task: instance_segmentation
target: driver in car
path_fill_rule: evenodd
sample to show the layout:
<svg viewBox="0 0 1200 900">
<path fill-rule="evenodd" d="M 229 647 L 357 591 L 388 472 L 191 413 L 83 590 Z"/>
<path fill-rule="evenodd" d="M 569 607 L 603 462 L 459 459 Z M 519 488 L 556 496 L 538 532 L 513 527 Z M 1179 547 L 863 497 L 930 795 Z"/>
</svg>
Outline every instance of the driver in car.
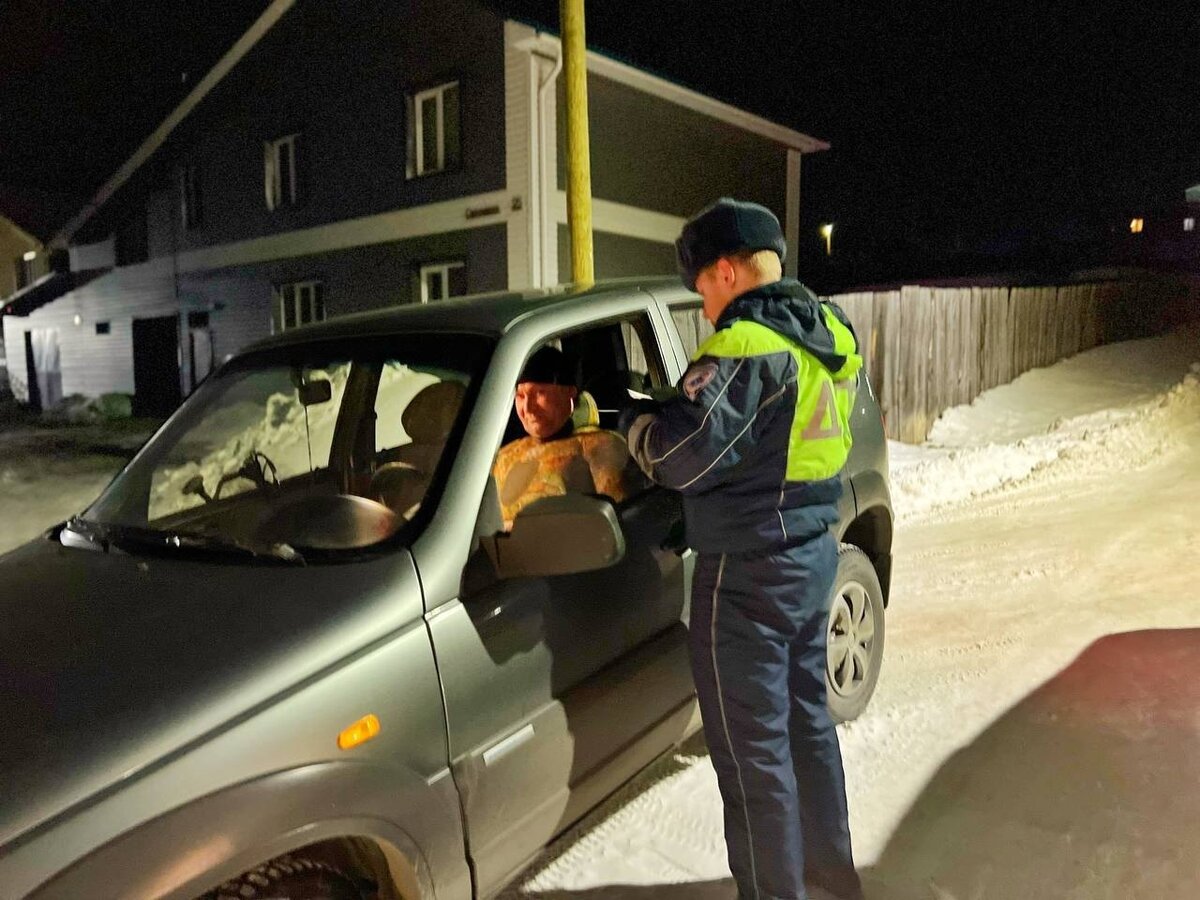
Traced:
<svg viewBox="0 0 1200 900">
<path fill-rule="evenodd" d="M 571 419 L 579 393 L 569 373 L 563 353 L 550 345 L 535 351 L 519 377 L 515 397 L 515 411 L 527 434 L 501 448 L 493 469 L 499 493 L 505 530 L 511 530 L 516 514 L 538 498 L 575 492 L 604 495 L 618 503 L 648 484 L 631 456 L 621 434 L 591 426 L 577 427 Z"/>
</svg>

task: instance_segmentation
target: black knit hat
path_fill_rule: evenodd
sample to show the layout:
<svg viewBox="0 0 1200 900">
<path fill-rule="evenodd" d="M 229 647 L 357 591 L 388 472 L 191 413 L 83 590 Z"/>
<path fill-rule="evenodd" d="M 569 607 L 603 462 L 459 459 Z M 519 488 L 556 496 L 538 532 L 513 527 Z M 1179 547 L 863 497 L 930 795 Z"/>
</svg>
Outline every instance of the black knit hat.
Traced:
<svg viewBox="0 0 1200 900">
<path fill-rule="evenodd" d="M 786 244 L 779 221 L 769 209 L 758 204 L 722 197 L 698 213 L 686 222 L 676 244 L 678 266 L 684 285 L 693 292 L 699 272 L 719 258 L 743 250 L 774 250 L 782 263 L 786 254 Z"/>
<path fill-rule="evenodd" d="M 564 354 L 554 346 L 545 346 L 536 351 L 526 363 L 518 379 L 518 383 L 527 382 L 573 386 L 574 382 Z"/>
</svg>

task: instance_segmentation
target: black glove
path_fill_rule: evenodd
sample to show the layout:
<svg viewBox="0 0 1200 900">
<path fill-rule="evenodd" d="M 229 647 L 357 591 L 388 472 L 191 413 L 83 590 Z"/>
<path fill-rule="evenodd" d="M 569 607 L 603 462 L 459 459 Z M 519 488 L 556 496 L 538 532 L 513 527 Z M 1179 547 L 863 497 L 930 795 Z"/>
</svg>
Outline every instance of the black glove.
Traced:
<svg viewBox="0 0 1200 900">
<path fill-rule="evenodd" d="M 639 416 L 647 414 L 655 414 L 661 409 L 658 401 L 647 399 L 636 399 L 630 398 L 629 402 L 621 406 L 618 416 L 617 429 L 626 439 L 634 422 Z"/>
</svg>

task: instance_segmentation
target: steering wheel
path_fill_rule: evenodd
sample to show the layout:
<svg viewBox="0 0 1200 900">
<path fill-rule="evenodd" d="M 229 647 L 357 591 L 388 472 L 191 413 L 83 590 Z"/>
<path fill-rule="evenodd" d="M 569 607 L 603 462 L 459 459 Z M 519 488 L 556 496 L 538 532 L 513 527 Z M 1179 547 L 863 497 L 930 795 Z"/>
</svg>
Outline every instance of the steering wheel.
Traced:
<svg viewBox="0 0 1200 900">
<path fill-rule="evenodd" d="M 392 536 L 402 523 L 397 514 L 382 503 L 360 496 L 339 494 L 302 497 L 275 508 L 255 527 L 255 542 L 266 544 L 285 543 L 294 546 L 333 550 L 358 548 L 372 545 Z"/>
<path fill-rule="evenodd" d="M 221 491 L 226 483 L 242 478 L 251 481 L 258 490 L 270 486 L 279 486 L 278 469 L 271 459 L 264 452 L 257 450 L 252 450 L 246 457 L 238 470 L 221 476 L 214 492 L 213 499 L 219 499 Z M 271 480 L 267 480 L 267 470 L 270 470 Z"/>
<path fill-rule="evenodd" d="M 258 450 L 252 450 L 245 458 L 238 470 L 221 475 L 211 496 L 205 489 L 203 475 L 198 474 L 189 479 L 181 490 L 183 494 L 199 496 L 206 504 L 219 500 L 224 486 L 230 482 L 243 478 L 252 482 L 257 489 L 279 485 L 278 468 L 266 454 Z M 270 481 L 266 478 L 269 469 Z"/>
</svg>

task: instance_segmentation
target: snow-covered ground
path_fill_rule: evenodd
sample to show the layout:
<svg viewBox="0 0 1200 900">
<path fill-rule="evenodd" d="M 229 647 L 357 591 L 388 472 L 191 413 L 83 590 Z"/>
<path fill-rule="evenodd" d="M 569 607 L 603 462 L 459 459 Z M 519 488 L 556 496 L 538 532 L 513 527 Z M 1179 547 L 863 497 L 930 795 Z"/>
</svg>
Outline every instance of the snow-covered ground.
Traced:
<svg viewBox="0 0 1200 900">
<path fill-rule="evenodd" d="M 1018 379 L 944 415 L 923 447 L 892 446 L 893 491 L 899 521 L 883 675 L 869 711 L 841 731 L 857 860 L 870 900 L 1169 898 L 1200 897 L 1200 525 L 1200 335 L 1192 332 L 1098 349 Z M 720 799 L 703 744 L 695 743 L 645 774 L 553 846 L 508 896 L 590 900 L 733 897 L 722 840 Z"/>
<path fill-rule="evenodd" d="M 1100 348 L 990 391 L 970 406 L 948 411 L 922 447 L 892 446 L 893 493 L 899 519 L 883 676 L 865 716 L 841 729 L 856 854 L 871 900 L 1200 898 L 1200 593 L 1200 335 L 1194 332 Z M 563 900 L 712 900 L 734 896 L 725 861 L 719 796 L 703 743 L 696 740 L 656 765 L 551 847 L 506 896 Z M 0 553 L 86 505 L 120 464 L 117 456 L 62 451 L 45 432 L 0 434 Z"/>
<path fill-rule="evenodd" d="M 135 421 L 104 425 L 83 425 L 47 428 L 28 420 L 0 427 L 0 555 L 33 538 L 45 529 L 81 511 L 94 500 L 151 432 L 153 423 Z"/>
</svg>

